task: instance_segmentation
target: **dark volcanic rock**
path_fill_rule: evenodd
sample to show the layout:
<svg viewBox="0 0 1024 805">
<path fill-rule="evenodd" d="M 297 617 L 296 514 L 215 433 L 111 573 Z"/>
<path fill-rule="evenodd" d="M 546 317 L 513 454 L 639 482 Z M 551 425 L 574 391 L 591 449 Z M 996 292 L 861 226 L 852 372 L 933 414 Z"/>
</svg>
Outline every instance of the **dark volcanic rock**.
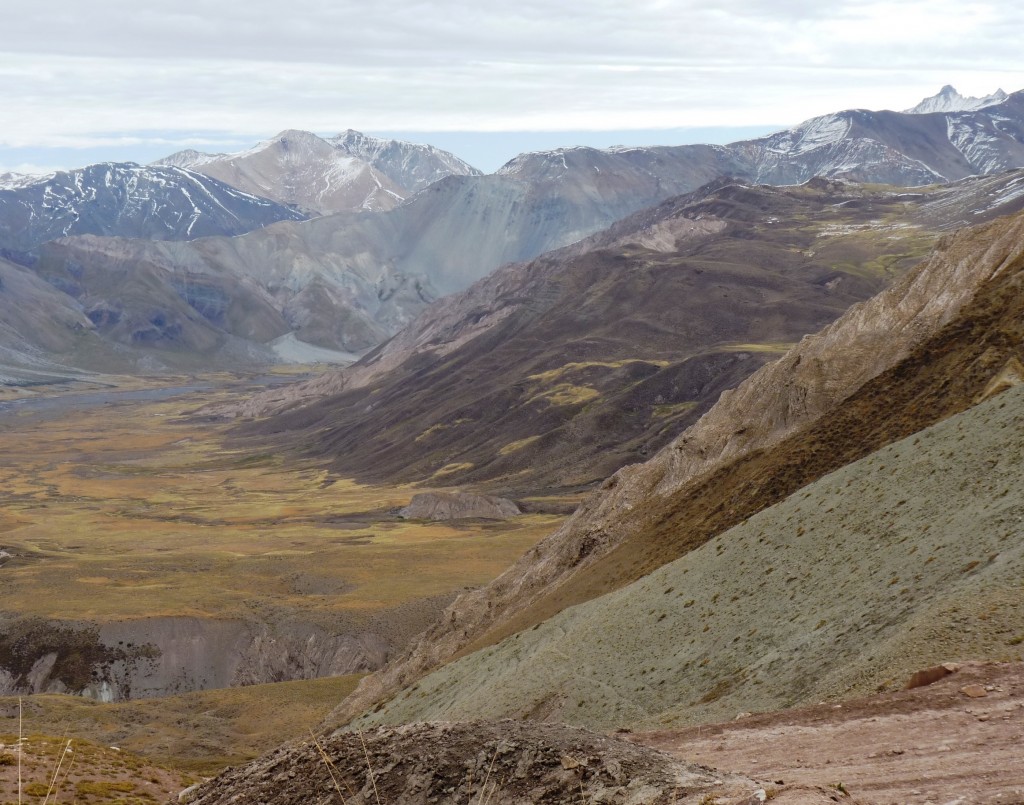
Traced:
<svg viewBox="0 0 1024 805">
<path fill-rule="evenodd" d="M 414 496 L 409 505 L 400 510 L 399 516 L 409 519 L 445 520 L 476 518 L 489 519 L 508 519 L 522 514 L 514 502 L 505 498 L 469 493 L 422 493 Z"/>
<path fill-rule="evenodd" d="M 299 803 L 340 802 L 351 805 L 381 802 L 390 805 L 483 802 L 498 804 L 593 802 L 644 805 L 713 801 L 724 804 L 746 802 L 760 787 L 749 779 L 675 761 L 667 755 L 619 740 L 562 725 L 504 721 L 461 724 L 417 724 L 391 729 L 379 729 L 364 735 L 340 732 L 326 738 L 287 745 L 244 766 L 230 769 L 188 794 L 188 802 L 198 805 L 225 803 L 260 803 L 264 805 L 295 805 Z"/>
</svg>

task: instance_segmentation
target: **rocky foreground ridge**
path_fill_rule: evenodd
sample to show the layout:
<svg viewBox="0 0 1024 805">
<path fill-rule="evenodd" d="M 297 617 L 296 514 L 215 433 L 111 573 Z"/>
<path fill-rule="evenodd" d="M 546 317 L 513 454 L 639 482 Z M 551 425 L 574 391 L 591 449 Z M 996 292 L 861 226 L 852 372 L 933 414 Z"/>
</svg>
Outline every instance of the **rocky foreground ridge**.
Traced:
<svg viewBox="0 0 1024 805">
<path fill-rule="evenodd" d="M 345 805 L 384 803 L 388 805 L 421 805 L 444 802 L 485 802 L 503 805 L 545 803 L 598 802 L 610 805 L 660 805 L 715 802 L 721 805 L 752 805 L 765 800 L 765 785 L 743 777 L 677 761 L 665 754 L 616 739 L 561 725 L 505 721 L 500 723 L 416 724 L 358 734 L 345 732 L 287 745 L 251 763 L 229 771 L 183 794 L 183 802 L 193 805 L 217 805 L 221 803 L 258 802 L 264 805 L 292 805 L 298 802 L 339 801 Z M 827 793 L 811 789 L 784 795 L 780 802 L 829 803 Z"/>
</svg>

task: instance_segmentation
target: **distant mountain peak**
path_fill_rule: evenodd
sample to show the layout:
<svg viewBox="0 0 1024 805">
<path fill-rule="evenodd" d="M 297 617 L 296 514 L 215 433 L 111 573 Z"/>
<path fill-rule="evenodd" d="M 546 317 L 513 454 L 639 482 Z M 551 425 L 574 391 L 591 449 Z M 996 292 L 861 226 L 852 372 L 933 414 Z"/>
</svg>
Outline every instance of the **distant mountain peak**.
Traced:
<svg viewBox="0 0 1024 805">
<path fill-rule="evenodd" d="M 153 166 L 162 166 L 182 168 L 190 170 L 194 170 L 200 166 L 225 157 L 225 154 L 204 152 L 189 148 L 174 153 L 168 156 L 150 163 Z"/>
<path fill-rule="evenodd" d="M 1008 95 L 1002 89 L 998 89 L 992 94 L 982 97 L 975 97 L 963 96 L 951 85 L 947 84 L 943 86 L 936 95 L 925 98 L 915 106 L 903 111 L 910 114 L 923 114 L 939 112 L 950 112 L 973 111 L 1001 103 L 1007 99 Z"/>
<path fill-rule="evenodd" d="M 334 137 L 326 138 L 305 130 L 286 129 L 246 150 L 229 154 L 206 154 L 188 148 L 152 164 L 194 170 L 251 193 L 319 215 L 349 210 L 388 210 L 427 185 L 452 175 L 481 175 L 479 171 L 451 154 L 435 147 L 375 137 L 350 129 Z"/>
</svg>

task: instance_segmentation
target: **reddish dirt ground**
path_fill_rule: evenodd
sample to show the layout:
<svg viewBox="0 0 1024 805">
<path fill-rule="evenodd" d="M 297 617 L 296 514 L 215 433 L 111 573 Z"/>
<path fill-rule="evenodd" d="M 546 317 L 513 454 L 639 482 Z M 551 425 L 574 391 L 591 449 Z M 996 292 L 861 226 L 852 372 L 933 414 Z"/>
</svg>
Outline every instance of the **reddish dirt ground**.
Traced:
<svg viewBox="0 0 1024 805">
<path fill-rule="evenodd" d="M 640 733 L 629 736 L 632 741 L 664 751 L 687 762 L 696 762 L 778 784 L 782 792 L 792 787 L 814 786 L 849 792 L 849 798 L 841 796 L 839 801 L 879 805 L 1021 805 L 1024 801 L 1024 664 L 965 663 L 955 672 L 930 685 L 889 694 L 762 715 L 745 715 L 732 722 L 677 730 Z"/>
</svg>

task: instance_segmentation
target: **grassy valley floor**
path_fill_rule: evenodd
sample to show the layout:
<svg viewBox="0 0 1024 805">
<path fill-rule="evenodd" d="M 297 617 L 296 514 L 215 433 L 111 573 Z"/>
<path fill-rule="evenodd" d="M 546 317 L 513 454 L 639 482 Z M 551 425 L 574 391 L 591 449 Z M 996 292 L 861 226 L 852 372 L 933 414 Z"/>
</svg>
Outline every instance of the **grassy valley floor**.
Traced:
<svg viewBox="0 0 1024 805">
<path fill-rule="evenodd" d="M 220 374 L 200 379 L 137 380 L 107 377 L 71 387 L 22 390 L 0 412 L 0 631 L 19 620 L 46 619 L 99 624 L 155 618 L 192 618 L 205 621 L 312 623 L 327 629 L 391 615 L 396 646 L 422 628 L 423 612 L 432 614 L 457 591 L 487 582 L 561 522 L 561 514 L 528 514 L 510 521 L 417 522 L 400 520 L 393 512 L 424 488 L 367 486 L 329 476 L 313 463 L 285 462 L 273 453 L 224 447 L 228 423 L 209 423 L 191 415 L 205 404 L 248 393 L 250 380 Z M 24 802 L 43 801 L 34 794 L 49 781 L 69 739 L 76 765 L 59 791 L 60 802 L 162 802 L 195 778 L 251 758 L 316 726 L 358 683 L 359 674 L 341 676 L 193 692 L 175 696 L 104 704 L 80 697 L 52 694 L 23 697 L 24 729 Z M 16 801 L 18 698 L 0 697 L 0 802 Z M 550 511 L 570 510 L 573 501 L 548 499 L 532 507 Z"/>
<path fill-rule="evenodd" d="M 162 400 L 76 404 L 39 411 L 32 408 L 0 410 L 0 549 L 11 555 L 1 560 L 0 611 L 51 618 L 108 619 L 152 616 L 245 617 L 264 606 L 327 620 L 339 611 L 373 611 L 487 582 L 560 522 L 560 515 L 533 514 L 505 522 L 441 523 L 403 522 L 392 513 L 423 488 L 368 486 L 334 478 L 312 463 L 286 463 L 273 453 L 224 449 L 222 440 L 228 426 L 189 419 L 189 412 L 225 393 L 215 388 Z"/>
</svg>

